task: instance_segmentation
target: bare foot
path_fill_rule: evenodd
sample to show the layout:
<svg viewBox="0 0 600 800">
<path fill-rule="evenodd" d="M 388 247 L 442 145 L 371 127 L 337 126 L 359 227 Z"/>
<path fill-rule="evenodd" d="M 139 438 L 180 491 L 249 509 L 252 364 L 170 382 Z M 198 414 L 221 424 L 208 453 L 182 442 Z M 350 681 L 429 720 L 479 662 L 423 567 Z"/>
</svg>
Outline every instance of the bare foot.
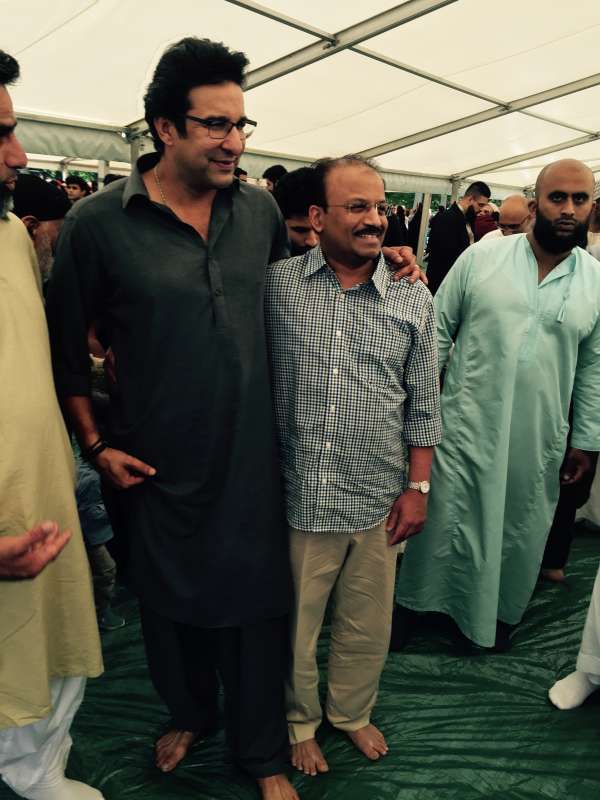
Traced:
<svg viewBox="0 0 600 800">
<path fill-rule="evenodd" d="M 299 796 L 287 778 L 283 773 L 265 778 L 258 778 L 257 780 L 261 793 L 262 800 L 300 800 Z"/>
<path fill-rule="evenodd" d="M 369 724 L 364 727 L 355 731 L 351 731 L 347 732 L 349 737 L 354 744 L 365 756 L 371 760 L 377 760 L 383 755 L 388 754 L 388 748 L 383 734 L 372 724 Z"/>
<path fill-rule="evenodd" d="M 294 767 L 308 775 L 316 776 L 319 773 L 329 772 L 329 768 L 320 748 L 314 738 L 313 738 L 293 745 L 291 749 L 291 761 Z"/>
<path fill-rule="evenodd" d="M 198 736 L 197 732 L 177 730 L 170 730 L 156 741 L 155 745 L 156 761 L 156 765 L 162 772 L 169 772 L 175 769 L 178 764 L 186 755 L 190 747 L 196 740 Z"/>
<path fill-rule="evenodd" d="M 565 574 L 563 569 L 541 569 L 541 575 L 543 579 L 553 582 L 561 583 L 566 580 Z"/>
</svg>

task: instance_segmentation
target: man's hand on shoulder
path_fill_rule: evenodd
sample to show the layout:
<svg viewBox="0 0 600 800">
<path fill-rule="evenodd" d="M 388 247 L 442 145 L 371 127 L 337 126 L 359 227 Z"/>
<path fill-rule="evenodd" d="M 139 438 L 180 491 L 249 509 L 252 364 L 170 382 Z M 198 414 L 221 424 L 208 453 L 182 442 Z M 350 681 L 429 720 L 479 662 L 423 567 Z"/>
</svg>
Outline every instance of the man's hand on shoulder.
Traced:
<svg viewBox="0 0 600 800">
<path fill-rule="evenodd" d="M 70 531 L 60 531 L 56 522 L 43 521 L 27 532 L 17 536 L 8 536 L 0 537 L 0 578 L 19 579 L 33 578 L 40 574 L 45 567 L 58 556 L 71 537 Z"/>
<path fill-rule="evenodd" d="M 427 496 L 414 489 L 408 489 L 399 496 L 394 503 L 386 523 L 386 529 L 390 537 L 390 545 L 394 545 L 420 532 L 424 527 L 427 515 Z"/>
<path fill-rule="evenodd" d="M 386 247 L 382 248 L 383 256 L 390 265 L 395 268 L 392 275 L 392 280 L 397 281 L 406 278 L 411 283 L 415 283 L 418 279 L 426 285 L 428 283 L 426 275 L 416 263 L 416 258 L 410 246 L 397 246 L 395 247 Z"/>
<path fill-rule="evenodd" d="M 116 489 L 127 489 L 142 483 L 149 477 L 156 475 L 155 469 L 142 461 L 118 449 L 107 447 L 100 452 L 94 459 L 94 464 L 102 474 Z"/>
</svg>

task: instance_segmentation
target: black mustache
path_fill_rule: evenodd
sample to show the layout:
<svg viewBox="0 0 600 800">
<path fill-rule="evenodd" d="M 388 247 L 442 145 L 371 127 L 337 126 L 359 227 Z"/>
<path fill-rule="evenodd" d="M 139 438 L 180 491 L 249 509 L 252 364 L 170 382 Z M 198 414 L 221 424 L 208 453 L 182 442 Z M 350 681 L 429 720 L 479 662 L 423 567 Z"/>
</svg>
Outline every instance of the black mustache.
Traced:
<svg viewBox="0 0 600 800">
<path fill-rule="evenodd" d="M 379 236 L 383 234 L 383 227 L 370 226 L 359 230 L 354 234 L 358 236 L 365 234 L 371 234 Z"/>
</svg>

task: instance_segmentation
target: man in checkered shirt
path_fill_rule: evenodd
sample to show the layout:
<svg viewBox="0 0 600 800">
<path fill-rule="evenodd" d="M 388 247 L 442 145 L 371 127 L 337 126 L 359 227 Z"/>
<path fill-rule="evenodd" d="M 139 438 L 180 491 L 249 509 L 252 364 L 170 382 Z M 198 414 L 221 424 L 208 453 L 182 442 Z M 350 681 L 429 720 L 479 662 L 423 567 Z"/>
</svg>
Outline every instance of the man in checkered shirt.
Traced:
<svg viewBox="0 0 600 800">
<path fill-rule="evenodd" d="M 366 757 L 375 761 L 388 751 L 383 734 L 369 722 L 389 642 L 398 543 L 420 531 L 426 519 L 432 449 L 441 439 L 435 320 L 431 294 L 421 282 L 394 281 L 380 251 L 387 226 L 384 184 L 374 166 L 356 156 L 323 160 L 315 165 L 317 195 L 309 211 L 311 222 L 320 237 L 320 245 L 300 256 L 271 264 L 266 279 L 266 316 L 283 471 L 285 477 L 292 566 L 296 597 L 291 629 L 293 658 L 288 687 L 288 722 L 293 764 L 308 775 L 329 770 L 314 736 L 322 718 L 319 700 L 316 647 L 328 600 L 335 586 L 335 608 L 332 619 L 326 712 L 331 724 L 345 732 Z M 408 486 L 406 490 L 405 445 L 409 453 Z"/>
</svg>

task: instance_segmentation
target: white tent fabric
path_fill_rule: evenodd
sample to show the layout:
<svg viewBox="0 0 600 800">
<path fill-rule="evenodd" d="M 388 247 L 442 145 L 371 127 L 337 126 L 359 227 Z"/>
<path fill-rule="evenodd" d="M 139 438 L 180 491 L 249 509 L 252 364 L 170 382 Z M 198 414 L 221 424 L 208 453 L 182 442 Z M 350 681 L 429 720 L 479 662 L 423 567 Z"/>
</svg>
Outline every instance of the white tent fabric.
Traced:
<svg viewBox="0 0 600 800">
<path fill-rule="evenodd" d="M 175 0 L 158 8 L 136 0 L 57 0 L 50 7 L 39 0 L 3 5 L 2 47 L 19 59 L 23 77 L 13 94 L 27 148 L 33 152 L 125 161 L 128 145 L 120 131 L 134 137 L 143 133 L 143 92 L 157 60 L 167 45 L 186 35 L 205 36 L 246 52 L 250 62 L 246 107 L 248 115 L 259 122 L 247 162 L 256 168 L 269 162 L 306 163 L 319 156 L 358 152 L 374 156 L 385 171 L 388 187 L 446 192 L 477 177 L 492 183 L 499 197 L 516 187 L 530 187 L 540 167 L 560 156 L 580 157 L 600 172 L 600 77 L 597 53 L 600 40 L 600 0 L 574 0 L 567 7 L 542 0 L 506 0 L 494 7 L 476 0 L 373 0 L 368 4 L 354 0 L 265 0 L 267 6 L 246 0 Z"/>
</svg>

